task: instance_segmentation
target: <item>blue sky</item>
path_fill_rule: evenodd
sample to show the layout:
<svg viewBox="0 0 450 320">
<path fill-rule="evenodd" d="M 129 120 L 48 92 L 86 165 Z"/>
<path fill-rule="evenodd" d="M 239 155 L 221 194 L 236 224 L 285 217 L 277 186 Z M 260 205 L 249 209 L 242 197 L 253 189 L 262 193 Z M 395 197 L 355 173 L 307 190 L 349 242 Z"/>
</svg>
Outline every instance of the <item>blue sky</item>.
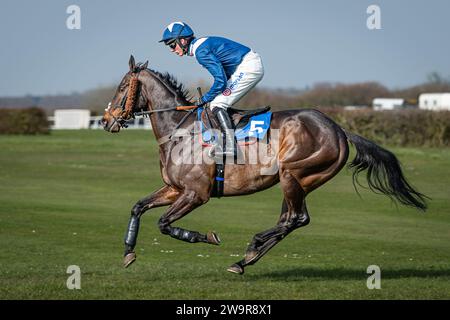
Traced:
<svg viewBox="0 0 450 320">
<path fill-rule="evenodd" d="M 303 88 L 324 81 L 349 83 L 364 81 L 378 81 L 391 88 L 401 88 L 425 81 L 428 73 L 435 71 L 446 77 L 450 77 L 450 48 L 448 15 L 450 11 L 450 0 L 415 1 L 399 0 L 369 1 L 365 0 L 251 1 L 173 0 L 158 1 L 140 0 L 42 0 L 38 1 L 0 0 L 0 38 L 1 42 L 0 61 L 0 96 L 59 94 L 77 92 L 117 83 L 128 68 L 127 62 L 131 53 L 139 61 L 149 60 L 150 68 L 163 72 L 169 72 L 188 85 L 202 79 L 212 84 L 212 77 L 191 57 L 178 57 L 158 42 L 166 25 L 173 21 L 187 21 L 198 36 L 213 35 L 224 36 L 247 45 L 262 55 L 266 76 L 258 86 L 274 88 Z M 81 30 L 70 30 L 66 27 L 67 7 L 74 4 L 81 8 Z M 366 25 L 368 5 L 377 4 L 381 10 L 381 30 L 369 30 Z"/>
</svg>

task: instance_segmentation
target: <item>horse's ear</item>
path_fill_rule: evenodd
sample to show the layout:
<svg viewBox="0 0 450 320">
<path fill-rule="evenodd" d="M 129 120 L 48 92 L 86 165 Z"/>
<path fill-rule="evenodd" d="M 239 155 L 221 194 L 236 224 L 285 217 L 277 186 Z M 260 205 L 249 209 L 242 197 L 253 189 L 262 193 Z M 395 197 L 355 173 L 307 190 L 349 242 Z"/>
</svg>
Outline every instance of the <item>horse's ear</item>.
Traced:
<svg viewBox="0 0 450 320">
<path fill-rule="evenodd" d="M 149 61 L 148 63 L 148 59 L 140 68 L 142 70 L 143 70 L 147 69 Z"/>
<path fill-rule="evenodd" d="M 133 72 L 133 71 L 135 68 L 135 60 L 133 56 L 134 55 L 131 55 L 129 61 L 129 67 L 131 72 Z"/>
</svg>

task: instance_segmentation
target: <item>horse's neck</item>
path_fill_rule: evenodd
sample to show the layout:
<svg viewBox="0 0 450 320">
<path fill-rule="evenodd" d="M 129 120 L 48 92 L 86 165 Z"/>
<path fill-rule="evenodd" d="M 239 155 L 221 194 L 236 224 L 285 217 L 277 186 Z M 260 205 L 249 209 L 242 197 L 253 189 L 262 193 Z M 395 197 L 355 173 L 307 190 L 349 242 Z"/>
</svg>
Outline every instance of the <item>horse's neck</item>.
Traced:
<svg viewBox="0 0 450 320">
<path fill-rule="evenodd" d="M 175 90 L 172 90 L 158 78 L 150 73 L 145 82 L 148 105 L 149 110 L 154 110 L 172 108 L 186 103 L 187 101 L 177 95 Z M 150 118 L 152 126 L 156 138 L 159 142 L 166 139 L 173 133 L 185 114 L 184 112 L 174 111 L 166 111 L 162 112 L 155 112 L 151 114 Z"/>
</svg>

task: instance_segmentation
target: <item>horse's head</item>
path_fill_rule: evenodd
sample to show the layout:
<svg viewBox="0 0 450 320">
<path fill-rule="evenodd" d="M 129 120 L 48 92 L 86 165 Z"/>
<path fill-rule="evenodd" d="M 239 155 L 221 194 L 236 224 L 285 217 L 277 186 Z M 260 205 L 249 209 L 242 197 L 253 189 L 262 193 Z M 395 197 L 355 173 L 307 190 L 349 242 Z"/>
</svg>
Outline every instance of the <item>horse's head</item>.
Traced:
<svg viewBox="0 0 450 320">
<path fill-rule="evenodd" d="M 126 127 L 126 121 L 132 118 L 134 112 L 145 110 L 147 107 L 145 98 L 141 95 L 141 84 L 139 78 L 140 71 L 147 69 L 148 61 L 143 64 L 136 65 L 134 58 L 131 54 L 129 61 L 129 71 L 125 74 L 116 90 L 113 98 L 106 109 L 101 122 L 105 130 L 111 132 L 119 132 L 122 127 Z"/>
</svg>

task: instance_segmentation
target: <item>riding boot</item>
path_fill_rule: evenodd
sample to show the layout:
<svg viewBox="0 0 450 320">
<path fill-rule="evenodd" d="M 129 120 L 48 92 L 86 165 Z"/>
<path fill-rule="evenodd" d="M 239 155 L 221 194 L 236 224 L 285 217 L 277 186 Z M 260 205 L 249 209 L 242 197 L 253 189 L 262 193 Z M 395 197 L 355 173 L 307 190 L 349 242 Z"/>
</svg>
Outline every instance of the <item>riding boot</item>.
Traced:
<svg viewBox="0 0 450 320">
<path fill-rule="evenodd" d="M 221 155 L 232 156 L 236 156 L 236 152 L 234 135 L 233 133 L 232 135 L 233 125 L 227 111 L 224 109 L 219 107 L 215 107 L 213 111 L 220 125 L 222 133 L 225 135 L 225 150 L 221 153 L 215 153 Z"/>
</svg>

